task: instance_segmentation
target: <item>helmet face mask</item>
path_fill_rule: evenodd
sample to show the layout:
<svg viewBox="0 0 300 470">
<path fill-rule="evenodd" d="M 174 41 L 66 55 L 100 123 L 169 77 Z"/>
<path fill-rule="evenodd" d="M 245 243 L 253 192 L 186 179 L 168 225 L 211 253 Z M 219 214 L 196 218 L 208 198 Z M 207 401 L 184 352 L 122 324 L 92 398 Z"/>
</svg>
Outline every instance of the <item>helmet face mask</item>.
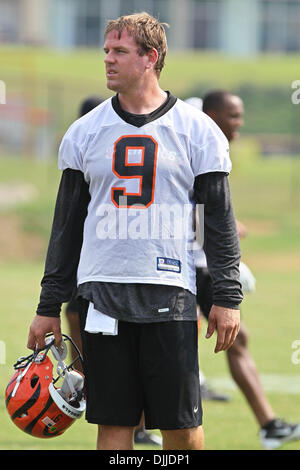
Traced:
<svg viewBox="0 0 300 470">
<path fill-rule="evenodd" d="M 16 371 L 6 388 L 6 408 L 14 424 L 25 432 L 35 437 L 44 438 L 54 437 L 62 434 L 76 419 L 80 418 L 85 410 L 86 404 L 83 391 L 84 381 L 84 376 L 73 368 L 73 364 L 78 360 L 82 361 L 81 354 L 72 339 L 63 334 L 63 348 L 59 349 L 54 346 L 54 338 L 48 335 L 46 347 L 42 350 L 38 351 L 27 357 L 21 357 L 14 366 Z M 66 359 L 67 353 L 66 341 L 69 341 L 76 350 L 78 355 L 72 363 L 67 366 L 62 358 Z M 57 377 L 54 377 L 54 366 L 48 355 L 49 349 L 57 363 Z M 57 386 L 58 380 L 62 381 L 61 387 Z"/>
</svg>

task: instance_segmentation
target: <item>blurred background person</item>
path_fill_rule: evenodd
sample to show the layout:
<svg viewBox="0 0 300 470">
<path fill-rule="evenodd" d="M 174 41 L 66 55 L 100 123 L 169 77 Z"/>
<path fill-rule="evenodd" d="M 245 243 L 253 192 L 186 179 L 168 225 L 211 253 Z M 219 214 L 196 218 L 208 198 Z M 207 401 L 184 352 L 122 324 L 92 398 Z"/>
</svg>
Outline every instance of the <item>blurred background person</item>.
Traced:
<svg viewBox="0 0 300 470">
<path fill-rule="evenodd" d="M 240 330 L 234 343 L 226 352 L 229 368 L 233 379 L 244 395 L 260 427 L 259 435 L 262 446 L 267 449 L 274 449 L 289 441 L 300 439 L 300 424 L 292 424 L 276 417 L 275 413 L 264 392 L 255 362 L 248 348 L 249 335 L 242 319 L 241 318 Z M 200 102 L 196 97 L 190 98 L 188 102 L 202 110 L 212 119 L 216 122 L 230 142 L 239 137 L 239 128 L 243 125 L 244 107 L 242 99 L 238 96 L 223 90 L 214 90 L 207 93 Z M 205 254 L 202 249 L 195 253 L 197 288 L 197 302 L 203 315 L 207 320 L 213 303 L 212 296 L 212 282 L 207 268 Z M 253 292 L 255 287 L 255 279 L 247 266 L 242 262 L 240 268 L 243 292 Z M 246 228 L 241 222 L 237 221 L 237 225 L 240 238 L 246 237 Z"/>
</svg>

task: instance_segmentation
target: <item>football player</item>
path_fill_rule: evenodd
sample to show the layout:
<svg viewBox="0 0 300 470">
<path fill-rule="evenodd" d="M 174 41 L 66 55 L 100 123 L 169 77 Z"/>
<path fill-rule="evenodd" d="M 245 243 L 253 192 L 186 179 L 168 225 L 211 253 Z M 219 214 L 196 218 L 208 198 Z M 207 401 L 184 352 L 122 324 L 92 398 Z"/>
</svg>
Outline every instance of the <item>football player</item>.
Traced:
<svg viewBox="0 0 300 470">
<path fill-rule="evenodd" d="M 37 313 L 31 324 L 28 341 L 28 348 L 43 347 L 46 332 L 52 331 L 58 344 L 61 340 L 60 315 L 61 303 L 68 300 L 77 281 L 77 293 L 81 306 L 80 318 L 85 366 L 87 401 L 86 420 L 98 425 L 98 449 L 133 449 L 133 430 L 138 424 L 144 409 L 146 429 L 161 429 L 164 449 L 203 449 L 202 409 L 199 383 L 195 271 L 191 242 L 193 238 L 193 211 L 195 203 L 204 205 L 205 251 L 213 278 L 214 300 L 210 315 L 207 337 L 217 334 L 215 352 L 226 350 L 233 344 L 239 328 L 239 305 L 243 299 L 239 275 L 240 248 L 227 177 L 231 169 L 227 139 L 212 119 L 160 88 L 159 81 L 167 50 L 165 25 L 144 12 L 109 21 L 105 33 L 104 49 L 107 87 L 116 94 L 71 125 L 60 145 L 58 164 L 62 172 Z"/>
</svg>

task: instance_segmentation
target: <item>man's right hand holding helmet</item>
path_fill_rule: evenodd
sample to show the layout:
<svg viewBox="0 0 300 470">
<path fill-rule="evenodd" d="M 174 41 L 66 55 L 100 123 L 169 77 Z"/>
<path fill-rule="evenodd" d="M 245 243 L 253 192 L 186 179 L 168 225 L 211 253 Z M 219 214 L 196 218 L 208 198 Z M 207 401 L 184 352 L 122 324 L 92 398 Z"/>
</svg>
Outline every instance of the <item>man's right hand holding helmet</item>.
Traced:
<svg viewBox="0 0 300 470">
<path fill-rule="evenodd" d="M 62 341 L 61 326 L 61 322 L 60 317 L 55 317 L 36 315 L 33 320 L 31 324 L 28 339 L 27 348 L 34 350 L 35 348 L 40 349 L 45 347 L 45 337 L 47 333 L 53 333 L 55 340 L 55 346 L 58 347 Z"/>
</svg>

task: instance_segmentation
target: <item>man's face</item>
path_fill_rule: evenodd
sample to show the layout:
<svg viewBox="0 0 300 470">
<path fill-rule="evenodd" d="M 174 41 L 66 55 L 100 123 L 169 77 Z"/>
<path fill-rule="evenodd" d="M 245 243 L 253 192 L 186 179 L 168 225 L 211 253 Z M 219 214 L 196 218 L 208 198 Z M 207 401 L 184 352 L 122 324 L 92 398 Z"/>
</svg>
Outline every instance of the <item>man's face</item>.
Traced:
<svg viewBox="0 0 300 470">
<path fill-rule="evenodd" d="M 220 110 L 216 111 L 212 111 L 206 112 L 217 124 L 223 132 L 229 141 L 236 139 L 239 135 L 238 131 L 243 124 L 244 109 L 242 100 L 236 96 L 228 96 L 225 100 L 224 106 Z"/>
<path fill-rule="evenodd" d="M 107 34 L 104 46 L 104 51 L 106 55 L 104 62 L 105 62 L 107 82 L 108 89 L 121 93 L 125 93 L 131 90 L 136 90 L 142 84 L 145 71 L 149 62 L 149 58 L 147 54 L 140 56 L 138 53 L 138 46 L 133 37 L 129 35 L 126 30 L 123 30 L 120 39 L 118 31 L 113 30 Z"/>
</svg>

